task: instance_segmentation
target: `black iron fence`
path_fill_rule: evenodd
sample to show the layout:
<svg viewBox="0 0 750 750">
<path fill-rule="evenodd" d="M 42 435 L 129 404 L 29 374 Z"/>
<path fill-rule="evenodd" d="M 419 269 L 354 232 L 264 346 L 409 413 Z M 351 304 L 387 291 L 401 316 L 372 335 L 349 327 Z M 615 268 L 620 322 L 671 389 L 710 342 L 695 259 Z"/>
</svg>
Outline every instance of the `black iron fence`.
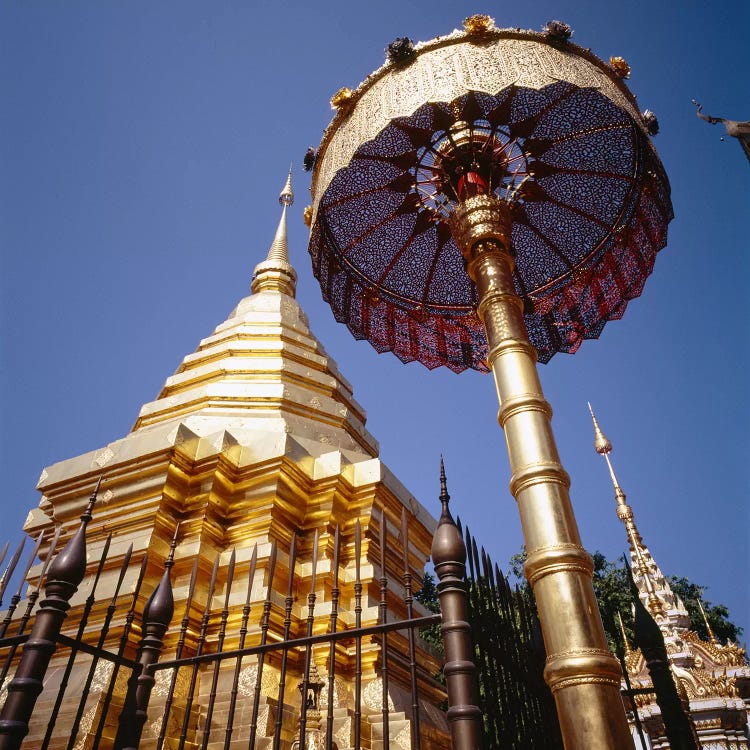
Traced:
<svg viewBox="0 0 750 750">
<path fill-rule="evenodd" d="M 516 750 L 527 749 L 562 750 L 563 746 L 554 700 L 543 676 L 546 654 L 531 589 L 511 588 L 506 578 L 466 528 L 465 537 L 469 563 L 468 590 L 469 617 L 475 642 L 480 690 L 480 705 L 483 713 L 486 750 Z"/>
<path fill-rule="evenodd" d="M 283 550 L 275 541 L 261 566 L 257 544 L 240 565 L 232 551 L 228 561 L 217 554 L 210 574 L 200 575 L 197 555 L 188 579 L 181 584 L 176 621 L 172 579 L 180 530 L 177 525 L 160 577 L 147 600 L 144 586 L 156 576 L 146 555 L 134 575 L 132 547 L 125 552 L 116 573 L 106 566 L 112 538 L 107 537 L 98 560 L 87 562 L 86 533 L 96 499 L 95 489 L 76 533 L 56 557 L 59 528 L 51 541 L 35 587 L 22 602 L 22 582 L 11 598 L 0 632 L 0 750 L 14 750 L 23 744 L 31 750 L 236 750 L 294 750 L 320 748 L 384 750 L 532 748 L 563 748 L 553 700 L 543 679 L 544 651 L 531 593 L 514 590 L 468 531 L 463 535 L 449 513 L 445 475 L 441 470 L 442 513 L 431 547 L 442 617 L 415 605 L 406 514 L 402 515 L 397 548 L 403 551 L 401 575 L 385 567 L 390 532 L 383 518 L 365 534 L 357 520 L 345 545 L 338 526 L 326 543 L 330 566 L 318 584 L 320 538 L 317 529 L 293 536 Z M 379 576 L 368 593 L 362 570 L 364 541 L 379 553 Z M 444 659 L 419 638 L 420 629 L 439 625 L 444 646 Z M 74 593 L 88 572 L 86 601 L 77 601 L 67 628 L 62 628 Z M 0 604 L 22 552 L 19 547 L 0 581 Z M 308 567 L 309 584 L 302 595 L 294 574 L 300 563 Z M 22 574 L 25 579 L 44 541 L 40 535 Z M 363 611 L 375 605 L 378 622 L 363 620 Z M 106 597 L 99 592 L 103 570 L 109 571 Z M 346 602 L 342 602 L 341 571 L 347 571 Z M 319 606 L 316 591 L 325 589 L 325 606 Z M 286 570 L 286 589 L 277 583 Z M 435 679 L 442 665 L 444 680 Z"/>
<path fill-rule="evenodd" d="M 443 559 L 448 566 L 440 582 L 444 617 L 416 610 L 408 554 L 408 525 L 403 514 L 398 545 L 404 552 L 402 576 L 385 569 L 389 529 L 383 518 L 368 543 L 380 553 L 378 617 L 375 624 L 363 624 L 363 579 L 361 570 L 363 533 L 358 521 L 353 528 L 353 623 L 341 624 L 339 576 L 342 545 L 338 527 L 333 538 L 332 582 L 323 613 L 316 609 L 319 532 L 310 530 L 303 541 L 294 534 L 287 550 L 273 544 L 263 572 L 258 564 L 257 545 L 241 577 L 232 552 L 228 565 L 220 567 L 217 555 L 206 591 L 201 591 L 203 613 L 196 619 L 197 556 L 186 592 L 180 596 L 181 620 L 174 622 L 173 569 L 180 528 L 175 531 L 160 581 L 143 605 L 148 557 L 143 558 L 134 583 L 132 547 L 123 556 L 112 592 L 108 584 L 106 599 L 98 592 L 112 537 L 106 539 L 99 560 L 87 562 L 86 533 L 96 498 L 96 490 L 81 518 L 80 527 L 61 552 L 53 556 L 57 538 L 52 541 L 36 586 L 22 603 L 20 586 L 0 627 L 1 701 L 0 750 L 28 747 L 37 750 L 88 750 L 134 748 L 165 750 L 338 748 L 419 750 L 423 747 L 477 749 L 479 708 L 472 704 L 473 664 L 467 672 L 465 654 L 472 650 L 460 606 L 465 597 L 463 560 Z M 446 689 L 452 700 L 447 716 L 437 708 L 446 691 L 433 679 L 440 662 L 418 636 L 419 629 L 440 622 L 446 638 L 446 675 L 457 664 Z M 295 598 L 295 562 L 303 546 L 311 574 L 301 637 L 292 627 Z M 288 569 L 287 591 L 275 593 L 271 584 L 279 557 Z M 67 628 L 63 628 L 72 597 L 88 572 L 86 600 L 75 605 Z M 266 593 L 262 603 L 253 600 L 253 585 L 260 576 Z M 27 575 L 43 541 L 39 538 L 23 577 Z M 236 601 L 239 591 L 245 604 L 238 615 Z"/>
</svg>

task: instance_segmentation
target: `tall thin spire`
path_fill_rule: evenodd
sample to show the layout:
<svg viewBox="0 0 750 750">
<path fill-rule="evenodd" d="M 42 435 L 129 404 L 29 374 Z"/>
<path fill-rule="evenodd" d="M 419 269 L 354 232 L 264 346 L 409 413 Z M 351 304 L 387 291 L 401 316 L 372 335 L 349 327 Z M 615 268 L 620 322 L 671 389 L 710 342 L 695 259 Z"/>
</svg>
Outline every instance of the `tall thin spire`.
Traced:
<svg viewBox="0 0 750 750">
<path fill-rule="evenodd" d="M 719 643 L 712 629 L 701 601 L 699 596 L 696 601 L 697 601 L 710 641 L 714 644 L 718 644 Z"/>
<path fill-rule="evenodd" d="M 286 294 L 291 297 L 295 296 L 297 275 L 293 267 L 289 262 L 286 219 L 287 208 L 293 204 L 294 198 L 292 187 L 292 171 L 291 166 L 284 186 L 279 197 L 279 202 L 282 207 L 282 212 L 274 239 L 268 252 L 266 259 L 255 267 L 251 287 L 253 294 L 261 292 L 274 292 Z"/>
<path fill-rule="evenodd" d="M 658 595 L 656 590 L 655 579 L 657 575 L 662 578 L 659 570 L 645 546 L 636 526 L 632 509 L 626 501 L 626 496 L 619 483 L 615 474 L 610 457 L 612 445 L 601 429 L 590 402 L 588 404 L 593 423 L 595 436 L 594 446 L 597 453 L 603 456 L 607 464 L 615 492 L 618 518 L 623 522 L 626 528 L 633 567 L 633 571 L 638 574 L 635 582 L 645 599 L 644 603 L 654 618 L 661 619 L 666 609 L 665 604 Z"/>
<path fill-rule="evenodd" d="M 631 650 L 627 635 L 621 615 L 618 609 L 617 615 L 624 646 L 624 653 L 625 657 L 629 657 Z"/>
</svg>

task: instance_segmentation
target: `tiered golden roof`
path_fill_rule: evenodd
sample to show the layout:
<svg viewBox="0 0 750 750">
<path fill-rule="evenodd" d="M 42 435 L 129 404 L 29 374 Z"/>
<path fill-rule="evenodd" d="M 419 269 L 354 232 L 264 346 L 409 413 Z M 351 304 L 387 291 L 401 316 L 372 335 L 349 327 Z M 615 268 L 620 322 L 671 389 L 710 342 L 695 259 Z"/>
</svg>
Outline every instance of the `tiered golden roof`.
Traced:
<svg viewBox="0 0 750 750">
<path fill-rule="evenodd" d="M 316 613 L 323 618 L 330 609 L 332 560 L 329 554 L 336 526 L 340 526 L 344 566 L 354 567 L 354 527 L 358 520 L 362 529 L 361 570 L 364 589 L 363 625 L 377 622 L 379 589 L 370 524 L 380 527 L 382 516 L 392 529 L 387 554 L 395 571 L 404 569 L 398 534 L 404 509 L 408 518 L 410 573 L 420 577 L 428 557 L 435 521 L 378 458 L 378 443 L 365 427 L 366 413 L 353 397 L 352 388 L 310 329 L 306 315 L 295 299 L 296 274 L 289 260 L 286 214 L 293 201 L 290 173 L 280 198 L 281 218 L 266 259 L 255 267 L 251 295 L 246 296 L 166 381 L 157 398 L 142 407 L 131 433 L 101 448 L 45 468 L 37 486 L 44 493 L 39 506 L 30 513 L 24 529 L 33 535 L 62 523 L 62 544 L 73 532 L 94 482 L 103 474 L 101 501 L 88 528 L 90 559 L 98 558 L 108 533 L 115 533 L 99 586 L 103 599 L 113 589 L 124 554 L 132 542 L 133 554 L 123 591 L 134 584 L 146 553 L 149 563 L 144 593 L 154 588 L 177 525 L 179 530 L 172 574 L 177 613 L 184 607 L 193 561 L 198 557 L 198 577 L 190 615 L 196 622 L 188 629 L 189 639 L 199 630 L 200 611 L 206 604 L 214 559 L 220 555 L 217 592 L 226 578 L 230 557 L 235 554 L 235 576 L 246 575 L 257 543 L 257 579 L 253 602 L 262 602 L 267 586 L 286 591 L 289 541 L 296 532 L 300 551 L 295 568 L 295 586 L 310 586 L 312 535 L 319 534 Z M 353 574 L 342 575 L 339 621 L 341 629 L 353 626 Z M 380 647 L 366 644 L 362 657 L 365 682 L 373 678 Z M 243 601 L 232 591 L 229 632 L 237 632 Z M 302 600 L 294 604 L 292 636 L 302 627 L 307 611 Z M 266 581 L 272 542 L 278 543 L 279 560 L 273 581 Z M 68 622 L 74 625 L 87 592 L 85 586 L 75 595 Z M 270 627 L 280 632 L 284 612 L 273 608 Z M 41 572 L 36 566 L 28 578 L 33 585 Z M 315 656 L 325 665 L 325 649 L 319 647 Z M 175 646 L 169 633 L 165 652 Z M 259 637 L 256 625 L 247 638 Z M 97 629 L 96 613 L 89 626 Z"/>
</svg>

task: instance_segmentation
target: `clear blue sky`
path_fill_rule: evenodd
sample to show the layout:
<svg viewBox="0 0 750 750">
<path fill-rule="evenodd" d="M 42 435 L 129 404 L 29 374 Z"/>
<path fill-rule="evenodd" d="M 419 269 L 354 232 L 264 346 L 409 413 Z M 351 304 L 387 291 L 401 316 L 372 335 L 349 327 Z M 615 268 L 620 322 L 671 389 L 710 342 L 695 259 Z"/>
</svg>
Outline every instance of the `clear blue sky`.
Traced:
<svg viewBox="0 0 750 750">
<path fill-rule="evenodd" d="M 341 85 L 355 86 L 383 61 L 383 48 L 398 35 L 420 40 L 448 32 L 472 12 L 488 12 L 501 25 L 537 29 L 553 17 L 572 24 L 575 41 L 605 57 L 622 54 L 633 68 L 630 85 L 643 107 L 656 111 L 662 128 L 655 142 L 671 180 L 676 218 L 642 298 L 631 303 L 623 320 L 608 324 L 600 341 L 586 341 L 575 356 L 558 355 L 541 371 L 563 460 L 573 480 L 572 497 L 586 547 L 615 557 L 627 547 L 604 463 L 594 452 L 586 400 L 591 400 L 614 447 L 613 460 L 645 540 L 666 574 L 684 575 L 708 587 L 707 599 L 726 604 L 750 637 L 747 398 L 749 333 L 747 299 L 750 168 L 738 144 L 695 117 L 692 98 L 702 101 L 708 113 L 749 119 L 747 34 L 750 12 L 744 3 L 677 2 L 478 4 L 459 2 L 304 3 L 256 2 L 45 2 L 6 0 L 0 6 L 0 154 L 2 507 L 4 534 L 15 541 L 27 512 L 39 499 L 35 484 L 43 466 L 105 445 L 130 430 L 141 404 L 152 399 L 182 359 L 248 293 L 252 268 L 265 254 L 279 218 L 277 199 L 290 159 L 299 165 L 307 145 L 316 144 L 331 115 L 328 99 Z M 517 511 L 507 489 L 509 473 L 492 381 L 476 373 L 431 372 L 375 352 L 333 321 L 311 274 L 302 214 L 310 176 L 297 169 L 289 233 L 300 298 L 314 330 L 354 386 L 386 463 L 422 503 L 436 512 L 438 459 L 444 453 L 454 507 L 501 565 L 522 545 Z"/>
</svg>

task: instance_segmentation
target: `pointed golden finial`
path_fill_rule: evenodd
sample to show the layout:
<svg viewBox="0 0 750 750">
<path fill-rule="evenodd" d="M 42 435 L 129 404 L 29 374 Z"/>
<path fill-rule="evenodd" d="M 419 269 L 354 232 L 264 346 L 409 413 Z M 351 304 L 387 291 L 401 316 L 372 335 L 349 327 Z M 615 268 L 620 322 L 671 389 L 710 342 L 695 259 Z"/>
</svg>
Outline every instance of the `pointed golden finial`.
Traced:
<svg viewBox="0 0 750 750">
<path fill-rule="evenodd" d="M 718 644 L 719 643 L 710 625 L 703 606 L 700 598 L 697 598 L 697 602 L 703 618 L 704 624 L 705 624 L 710 641 L 714 644 Z"/>
<path fill-rule="evenodd" d="M 289 206 L 293 204 L 294 200 L 294 194 L 292 188 L 292 164 L 290 164 L 290 168 L 288 174 L 286 182 L 279 197 L 279 203 L 283 206 Z"/>
<path fill-rule="evenodd" d="M 279 197 L 279 202 L 282 207 L 282 213 L 275 236 L 265 260 L 257 265 L 254 271 L 251 288 L 253 294 L 263 291 L 282 293 L 294 298 L 296 289 L 296 273 L 289 261 L 286 222 L 286 209 L 293 204 L 294 198 L 292 187 L 292 171 L 291 166 L 284 186 Z"/>
<path fill-rule="evenodd" d="M 618 506 L 625 506 L 626 502 L 625 498 L 625 494 L 620 486 L 614 471 L 609 455 L 612 450 L 612 445 L 601 429 L 590 402 L 587 402 L 593 423 L 595 435 L 594 445 L 596 452 L 603 456 L 607 464 L 614 487 Z"/>
<path fill-rule="evenodd" d="M 624 654 L 626 658 L 630 655 L 631 651 L 624 625 L 619 609 L 617 614 L 624 645 Z"/>
<path fill-rule="evenodd" d="M 618 517 L 625 525 L 635 570 L 641 576 L 648 600 L 647 606 L 653 617 L 661 616 L 664 609 L 663 604 L 657 595 L 655 587 L 651 577 L 651 572 L 644 545 L 635 523 L 632 508 L 627 504 L 626 495 L 620 486 L 614 471 L 610 457 L 612 445 L 602 431 L 595 416 L 592 406 L 588 403 L 595 431 L 595 450 L 604 457 L 614 486 Z"/>
<path fill-rule="evenodd" d="M 599 425 L 591 405 L 590 402 L 587 402 L 592 419 L 594 428 L 595 436 L 594 446 L 597 453 L 604 455 L 609 454 L 612 449 L 611 443 L 603 433 Z"/>
</svg>

